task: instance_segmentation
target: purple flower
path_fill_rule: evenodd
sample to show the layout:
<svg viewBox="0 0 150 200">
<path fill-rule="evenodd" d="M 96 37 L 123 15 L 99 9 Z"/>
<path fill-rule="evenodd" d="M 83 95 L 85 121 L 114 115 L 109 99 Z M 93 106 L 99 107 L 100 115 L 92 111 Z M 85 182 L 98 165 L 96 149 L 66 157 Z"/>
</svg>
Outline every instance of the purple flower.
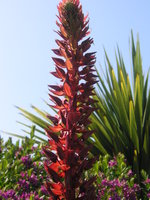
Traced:
<svg viewBox="0 0 150 200">
<path fill-rule="evenodd" d="M 37 149 L 37 147 L 33 146 L 32 145 L 32 149 L 31 147 L 32 151 L 33 151 Z"/>
<path fill-rule="evenodd" d="M 131 169 L 128 171 L 128 175 L 127 173 L 128 177 L 134 176 L 133 175 L 133 173 Z"/>
<path fill-rule="evenodd" d="M 33 196 L 34 196 L 34 200 L 43 200 L 43 198 L 40 198 L 36 192 L 32 192 L 28 193 L 27 192 L 23 192 L 19 197 L 18 200 L 22 199 L 26 200 L 30 200 L 30 197 Z"/>
<path fill-rule="evenodd" d="M 23 179 L 26 175 L 26 173 L 22 172 L 20 174 Z"/>
<path fill-rule="evenodd" d="M 5 192 L 0 191 L 0 196 L 4 198 L 5 199 L 10 199 L 17 200 L 17 197 L 15 195 L 15 191 L 12 189 L 9 190 Z"/>
<path fill-rule="evenodd" d="M 109 197 L 109 200 L 121 200 L 121 196 L 120 198 L 116 192 L 113 196 Z"/>
<path fill-rule="evenodd" d="M 41 188 L 41 193 L 45 195 L 49 194 L 48 193 L 45 187 L 45 186 L 42 185 Z"/>
<path fill-rule="evenodd" d="M 24 191 L 28 191 L 30 187 L 29 182 L 24 179 L 19 179 L 18 185 L 19 185 L 18 189 L 23 189 Z"/>
<path fill-rule="evenodd" d="M 109 164 L 109 167 L 113 167 L 117 165 L 117 162 L 115 158 L 114 160 L 110 160 L 108 164 Z"/>
<path fill-rule="evenodd" d="M 33 173 L 29 179 L 29 181 L 30 181 L 32 185 L 36 186 L 38 183 L 38 179 L 36 175 L 34 174 Z"/>
<path fill-rule="evenodd" d="M 30 159 L 30 155 L 26 155 L 28 156 L 22 156 L 21 158 L 22 162 L 27 168 L 30 167 L 30 166 L 32 162 L 31 157 Z"/>
<path fill-rule="evenodd" d="M 138 184 L 134 184 L 133 189 L 135 192 L 139 192 L 140 190 L 140 186 Z"/>
<path fill-rule="evenodd" d="M 150 191 L 147 195 L 148 198 L 150 198 Z"/>
<path fill-rule="evenodd" d="M 108 186 L 109 184 L 109 182 L 106 178 L 102 180 L 101 184 L 104 186 Z"/>
<path fill-rule="evenodd" d="M 149 184 L 150 183 L 150 179 L 149 178 L 144 181 L 145 184 Z"/>
<path fill-rule="evenodd" d="M 31 195 L 32 194 L 24 192 L 20 195 L 19 199 L 24 199 L 29 200 Z"/>
</svg>

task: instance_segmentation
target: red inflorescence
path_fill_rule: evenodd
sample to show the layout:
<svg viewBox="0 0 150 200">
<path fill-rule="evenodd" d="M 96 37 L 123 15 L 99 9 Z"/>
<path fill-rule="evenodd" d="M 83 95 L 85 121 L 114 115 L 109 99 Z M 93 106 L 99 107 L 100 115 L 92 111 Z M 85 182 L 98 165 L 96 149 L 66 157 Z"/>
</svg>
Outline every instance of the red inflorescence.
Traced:
<svg viewBox="0 0 150 200">
<path fill-rule="evenodd" d="M 58 111 L 58 115 L 54 117 L 52 116 L 48 116 L 53 123 L 46 131 L 47 135 L 49 138 L 49 145 L 42 148 L 47 158 L 44 164 L 46 170 L 49 175 L 49 180 L 46 184 L 46 187 L 50 195 L 50 199 L 63 199 L 70 200 L 81 199 L 88 200 L 95 199 L 95 194 L 93 184 L 95 178 L 91 178 L 90 180 L 82 180 L 83 171 L 90 169 L 95 161 L 94 158 L 88 158 L 88 151 L 90 147 L 84 143 L 93 132 L 87 129 L 87 125 L 90 124 L 89 115 L 95 110 L 92 105 L 96 102 L 92 98 L 94 88 L 93 85 L 97 82 L 96 77 L 98 77 L 94 74 L 95 52 L 91 53 L 85 53 L 90 48 L 93 41 L 89 36 L 88 38 L 89 30 L 87 16 L 85 18 L 82 12 L 82 8 L 79 0 L 63 0 L 58 6 L 59 15 L 56 23 L 59 28 L 57 32 L 61 39 L 56 41 L 59 49 L 53 49 L 53 51 L 58 57 L 53 58 L 55 65 L 55 71 L 51 73 L 61 81 L 61 85 L 49 85 L 50 91 L 50 98 L 54 103 L 53 107 Z"/>
</svg>

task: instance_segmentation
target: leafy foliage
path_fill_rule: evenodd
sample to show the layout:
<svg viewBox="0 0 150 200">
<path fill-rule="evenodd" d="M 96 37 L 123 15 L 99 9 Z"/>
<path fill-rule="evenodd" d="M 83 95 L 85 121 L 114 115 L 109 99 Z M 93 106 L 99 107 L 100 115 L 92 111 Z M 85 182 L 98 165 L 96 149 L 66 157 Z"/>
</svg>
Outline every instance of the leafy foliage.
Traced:
<svg viewBox="0 0 150 200">
<path fill-rule="evenodd" d="M 23 199 L 37 199 L 35 200 L 42 199 L 46 199 L 47 193 L 45 188 L 44 187 L 44 180 L 46 180 L 46 174 L 43 165 L 43 156 L 41 153 L 41 145 L 35 145 L 35 140 L 32 139 L 32 135 L 31 134 L 31 138 L 25 138 L 22 142 L 20 147 L 19 142 L 18 140 L 15 145 L 14 143 L 13 145 L 11 138 L 10 138 L 5 144 L 1 138 L 0 149 L 1 147 L 0 154 L 0 198 L 5 199 L 12 199 L 16 200 Z"/>
<path fill-rule="evenodd" d="M 150 179 L 146 172 L 143 170 L 141 171 L 142 179 L 142 196 L 144 200 L 146 199 L 150 199 Z"/>
<path fill-rule="evenodd" d="M 46 175 L 43 164 L 42 165 L 43 156 L 41 153 L 41 145 L 37 146 L 34 140 L 30 138 L 26 138 L 20 146 L 18 140 L 15 145 L 10 138 L 5 144 L 1 138 L 0 161 L 0 198 L 5 199 L 12 199 L 16 200 L 23 199 L 32 199 L 36 200 L 43 199 L 48 199 L 47 192 L 43 184 L 46 179 Z M 96 175 L 97 179 L 95 185 L 97 189 L 97 199 L 121 199 L 125 196 L 127 200 L 140 199 L 140 193 L 143 200 L 148 200 L 150 196 L 150 180 L 148 175 L 143 169 L 142 174 L 142 188 L 136 183 L 136 175 L 132 172 L 131 167 L 127 165 L 124 155 L 120 154 L 112 158 L 108 155 L 100 156 L 99 160 L 94 164 L 93 168 L 85 172 L 84 176 L 86 179 Z"/>
<path fill-rule="evenodd" d="M 100 156 L 99 161 L 97 161 L 92 170 L 90 170 L 88 175 L 93 174 L 97 176 L 97 182 L 96 186 L 97 188 L 98 200 L 107 200 L 105 199 L 118 200 L 124 199 L 129 200 L 134 200 L 139 199 L 140 192 L 140 187 L 136 182 L 136 175 L 134 175 L 131 169 L 131 167 L 127 166 L 124 156 L 125 155 L 119 154 L 118 155 L 112 158 L 108 155 L 102 156 Z"/>
</svg>

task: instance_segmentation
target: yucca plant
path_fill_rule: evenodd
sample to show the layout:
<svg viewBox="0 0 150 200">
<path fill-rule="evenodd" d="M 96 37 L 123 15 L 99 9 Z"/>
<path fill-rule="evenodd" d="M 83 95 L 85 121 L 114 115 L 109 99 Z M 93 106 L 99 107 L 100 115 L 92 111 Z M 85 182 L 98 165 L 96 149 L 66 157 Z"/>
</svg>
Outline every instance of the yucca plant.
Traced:
<svg viewBox="0 0 150 200">
<path fill-rule="evenodd" d="M 105 51 L 107 65 L 105 74 L 106 80 L 104 81 L 101 76 L 98 72 L 100 83 L 99 81 L 94 100 L 99 101 L 95 104 L 99 109 L 94 112 L 91 117 L 92 124 L 89 125 L 90 129 L 95 130 L 94 134 L 92 135 L 94 143 L 95 147 L 93 151 L 94 154 L 102 154 L 117 155 L 120 151 L 124 154 L 128 162 L 128 164 L 132 165 L 134 172 L 136 172 L 140 182 L 140 172 L 142 168 L 150 175 L 150 110 L 150 92 L 148 88 L 148 80 L 149 72 L 147 75 L 145 81 L 143 74 L 142 63 L 139 40 L 137 40 L 136 48 L 135 46 L 132 33 L 132 74 L 133 84 L 131 85 L 128 74 L 126 70 L 122 56 L 118 50 L 118 56 L 116 56 L 117 68 L 117 77 Z"/>
</svg>

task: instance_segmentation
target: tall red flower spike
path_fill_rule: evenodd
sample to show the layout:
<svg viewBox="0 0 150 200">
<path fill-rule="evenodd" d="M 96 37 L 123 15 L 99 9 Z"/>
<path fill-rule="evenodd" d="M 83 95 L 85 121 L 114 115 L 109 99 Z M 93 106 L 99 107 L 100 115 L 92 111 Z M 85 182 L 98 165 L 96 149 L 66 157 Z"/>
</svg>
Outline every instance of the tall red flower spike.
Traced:
<svg viewBox="0 0 150 200">
<path fill-rule="evenodd" d="M 82 180 L 83 171 L 90 169 L 95 161 L 95 158 L 88 159 L 88 152 L 90 147 L 84 143 L 93 132 L 88 130 L 86 127 L 90 123 L 89 116 L 95 110 L 91 105 L 95 102 L 91 97 L 93 94 L 93 85 L 97 82 L 96 77 L 98 77 L 94 74 L 95 52 L 90 53 L 86 53 L 94 40 L 88 37 L 89 31 L 87 16 L 85 18 L 82 12 L 82 7 L 79 0 L 63 0 L 58 6 L 59 15 L 56 23 L 59 28 L 57 32 L 61 39 L 56 41 L 59 49 L 53 49 L 53 52 L 59 57 L 54 57 L 53 60 L 55 62 L 56 70 L 51 73 L 61 81 L 61 85 L 50 85 L 50 98 L 54 103 L 53 107 L 58 110 L 58 114 L 56 117 L 48 116 L 54 125 L 49 127 L 46 131 L 47 135 L 49 138 L 49 145 L 42 148 L 47 158 L 44 164 L 46 170 L 49 175 L 49 180 L 46 184 L 46 187 L 50 195 L 50 199 L 82 200 L 88 200 L 95 199 L 95 194 L 93 184 L 95 178 L 91 178 L 90 180 Z"/>
</svg>

